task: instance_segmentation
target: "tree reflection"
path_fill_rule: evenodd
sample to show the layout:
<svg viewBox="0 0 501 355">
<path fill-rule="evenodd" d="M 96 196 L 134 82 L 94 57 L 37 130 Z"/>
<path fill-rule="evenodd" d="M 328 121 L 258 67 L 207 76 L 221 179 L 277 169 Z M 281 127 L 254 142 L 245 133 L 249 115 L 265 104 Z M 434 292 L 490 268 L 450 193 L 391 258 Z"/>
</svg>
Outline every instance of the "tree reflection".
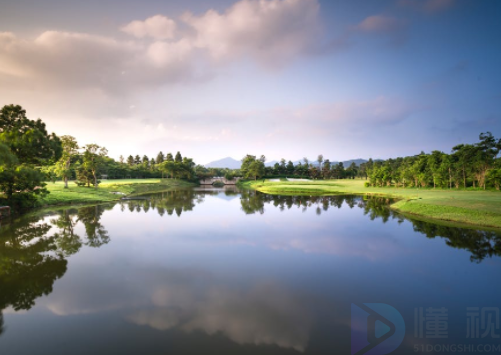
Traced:
<svg viewBox="0 0 501 355">
<path fill-rule="evenodd" d="M 52 227 L 46 223 L 40 223 L 36 217 L 29 219 L 25 218 L 3 226 L 0 238 L 0 310 L 10 307 L 15 310 L 30 309 L 35 303 L 35 299 L 41 296 L 50 294 L 55 280 L 62 277 L 66 271 L 67 262 L 59 251 L 56 236 L 46 236 Z M 3 329 L 3 316 L 0 311 L 0 329 Z"/>
<path fill-rule="evenodd" d="M 150 209 L 156 211 L 161 216 L 167 215 L 171 216 L 175 214 L 179 217 L 185 212 L 192 211 L 196 204 L 203 202 L 204 196 L 206 194 L 214 194 L 214 192 L 197 191 L 193 189 L 181 189 L 179 190 L 173 190 L 155 194 L 148 195 L 135 199 L 120 201 L 121 209 L 127 209 L 132 212 L 148 212 Z"/>
<path fill-rule="evenodd" d="M 11 307 L 15 310 L 28 310 L 35 305 L 35 300 L 40 297 L 51 293 L 55 281 L 63 276 L 67 269 L 67 257 L 78 252 L 84 244 L 93 247 L 98 247 L 109 242 L 109 235 L 99 221 L 105 208 L 101 206 L 95 206 L 86 208 L 61 210 L 50 218 L 49 223 L 38 217 L 25 217 L 14 220 L 7 224 L 2 225 L 2 233 L 0 237 L 0 335 L 4 332 L 2 311 L 7 307 Z M 77 222 L 82 222 L 86 232 L 86 240 L 84 241 L 74 232 Z"/>
<path fill-rule="evenodd" d="M 471 254 L 470 259 L 472 262 L 479 263 L 487 257 L 500 256 L 501 254 L 501 235 L 497 232 L 462 228 L 456 228 L 420 221 L 413 221 L 414 226 L 414 230 L 423 234 L 432 239 L 439 237 L 444 238 L 448 246 L 455 248 L 468 250 Z"/>
<path fill-rule="evenodd" d="M 406 218 L 402 215 L 390 209 L 389 205 L 394 201 L 390 198 L 377 196 L 349 196 L 345 195 L 325 196 L 285 196 L 264 194 L 256 191 L 243 191 L 241 195 L 241 209 L 245 214 L 265 213 L 265 205 L 272 206 L 282 211 L 296 207 L 305 212 L 312 207 L 318 216 L 332 208 L 341 208 L 344 204 L 350 208 L 358 207 L 362 209 L 364 214 L 372 220 L 380 219 L 384 223 L 396 219 L 399 224 L 407 220 L 411 222 L 415 231 L 423 234 L 430 238 L 440 237 L 446 239 L 446 245 L 459 249 L 468 250 L 471 254 L 470 261 L 478 263 L 488 257 L 501 256 L 501 234 L 496 232 L 447 226 Z"/>
<path fill-rule="evenodd" d="M 86 234 L 87 240 L 85 243 L 85 245 L 95 248 L 97 248 L 105 244 L 109 243 L 110 239 L 108 232 L 100 222 L 101 217 L 104 212 L 106 208 L 100 205 L 96 205 L 96 206 L 80 208 L 77 214 L 77 220 L 83 223 L 85 227 Z"/>
</svg>

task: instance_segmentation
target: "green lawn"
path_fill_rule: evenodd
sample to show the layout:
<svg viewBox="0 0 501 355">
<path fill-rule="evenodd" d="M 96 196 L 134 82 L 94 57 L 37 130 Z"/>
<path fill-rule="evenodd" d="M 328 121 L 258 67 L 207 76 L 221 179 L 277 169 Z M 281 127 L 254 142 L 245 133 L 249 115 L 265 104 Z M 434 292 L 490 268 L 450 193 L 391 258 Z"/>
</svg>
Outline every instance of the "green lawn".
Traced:
<svg viewBox="0 0 501 355">
<path fill-rule="evenodd" d="M 162 191 L 173 188 L 195 186 L 195 184 L 180 180 L 168 179 L 127 179 L 125 180 L 103 180 L 99 185 L 98 189 L 91 187 L 79 187 L 73 182 L 69 182 L 69 188 L 65 190 L 63 182 L 47 183 L 47 188 L 51 193 L 41 200 L 42 205 L 80 204 L 84 203 L 103 202 L 117 200 L 127 195 L 137 194 Z M 124 194 L 114 194 L 114 192 L 119 192 Z"/>
<path fill-rule="evenodd" d="M 244 182 L 244 186 L 263 192 L 273 194 L 292 194 L 319 195 L 344 193 L 349 194 L 363 194 L 384 195 L 399 198 L 398 202 L 394 203 L 391 207 L 404 213 L 413 214 L 432 219 L 437 219 L 477 225 L 480 226 L 501 228 L 501 192 L 495 191 L 478 191 L 439 189 L 407 189 L 390 187 L 386 188 L 364 187 L 365 180 L 321 180 L 302 182 L 265 182 L 261 180 L 256 182 Z"/>
</svg>

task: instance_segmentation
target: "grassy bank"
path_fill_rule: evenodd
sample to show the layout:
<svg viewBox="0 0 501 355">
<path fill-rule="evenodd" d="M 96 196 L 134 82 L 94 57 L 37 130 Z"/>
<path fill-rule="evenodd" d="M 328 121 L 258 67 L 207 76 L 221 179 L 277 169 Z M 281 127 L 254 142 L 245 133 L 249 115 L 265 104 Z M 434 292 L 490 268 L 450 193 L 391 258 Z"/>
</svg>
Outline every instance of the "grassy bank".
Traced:
<svg viewBox="0 0 501 355">
<path fill-rule="evenodd" d="M 501 193 L 496 191 L 472 191 L 441 189 L 415 189 L 364 187 L 364 180 L 322 180 L 302 182 L 271 182 L 260 180 L 256 182 L 245 182 L 241 185 L 269 194 L 294 195 L 303 194 L 307 195 L 346 194 L 360 194 L 383 195 L 398 198 L 397 202 L 390 207 L 403 213 L 421 216 L 426 218 L 470 224 L 480 226 L 501 228 Z"/>
<path fill-rule="evenodd" d="M 63 182 L 47 183 L 47 188 L 51 193 L 41 200 L 42 205 L 47 206 L 106 202 L 120 199 L 126 195 L 133 195 L 151 192 L 158 192 L 174 188 L 195 186 L 195 184 L 180 180 L 166 179 L 131 179 L 129 180 L 105 180 L 100 183 L 98 189 L 91 187 L 79 187 L 71 181 L 69 184 L 69 188 L 65 190 Z"/>
</svg>

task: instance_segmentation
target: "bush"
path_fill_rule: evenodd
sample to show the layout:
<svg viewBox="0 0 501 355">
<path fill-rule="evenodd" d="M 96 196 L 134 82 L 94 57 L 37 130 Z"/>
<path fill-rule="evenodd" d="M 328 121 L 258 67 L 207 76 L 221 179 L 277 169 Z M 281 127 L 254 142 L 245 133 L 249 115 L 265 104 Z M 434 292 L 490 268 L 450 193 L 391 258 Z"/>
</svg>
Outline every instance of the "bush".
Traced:
<svg viewBox="0 0 501 355">
<path fill-rule="evenodd" d="M 364 185 L 364 187 L 367 187 L 365 188 L 370 187 L 370 183 L 369 182 L 365 182 Z"/>
</svg>

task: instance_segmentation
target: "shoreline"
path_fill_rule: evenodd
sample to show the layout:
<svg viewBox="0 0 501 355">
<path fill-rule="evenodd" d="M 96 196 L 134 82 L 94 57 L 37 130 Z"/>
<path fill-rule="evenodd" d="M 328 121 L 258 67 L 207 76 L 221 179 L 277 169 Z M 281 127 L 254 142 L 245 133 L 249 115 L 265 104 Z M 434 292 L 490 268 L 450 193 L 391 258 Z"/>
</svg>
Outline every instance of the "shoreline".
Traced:
<svg viewBox="0 0 501 355">
<path fill-rule="evenodd" d="M 497 191 L 470 191 L 466 190 L 397 188 L 391 187 L 364 187 L 365 180 L 314 180 L 306 182 L 292 182 L 286 181 L 274 182 L 259 180 L 241 182 L 239 186 L 259 191 L 263 193 L 279 195 L 336 195 L 343 194 L 383 196 L 398 199 L 390 208 L 411 218 L 425 218 L 431 221 L 451 222 L 470 227 L 489 228 L 501 229 L 501 193 Z"/>
<path fill-rule="evenodd" d="M 129 197 L 137 195 L 166 191 L 176 188 L 181 188 L 196 187 L 197 184 L 183 180 L 165 179 L 128 179 L 126 180 L 108 180 L 102 181 L 98 188 L 90 187 L 81 187 L 77 186 L 72 182 L 69 183 L 68 189 L 64 189 L 64 183 L 60 181 L 53 183 L 49 182 L 46 187 L 50 193 L 44 198 L 40 200 L 40 205 L 35 207 L 35 209 L 44 209 L 54 207 L 74 206 L 90 204 L 97 204 L 109 202 L 118 201 L 125 197 Z"/>
</svg>

